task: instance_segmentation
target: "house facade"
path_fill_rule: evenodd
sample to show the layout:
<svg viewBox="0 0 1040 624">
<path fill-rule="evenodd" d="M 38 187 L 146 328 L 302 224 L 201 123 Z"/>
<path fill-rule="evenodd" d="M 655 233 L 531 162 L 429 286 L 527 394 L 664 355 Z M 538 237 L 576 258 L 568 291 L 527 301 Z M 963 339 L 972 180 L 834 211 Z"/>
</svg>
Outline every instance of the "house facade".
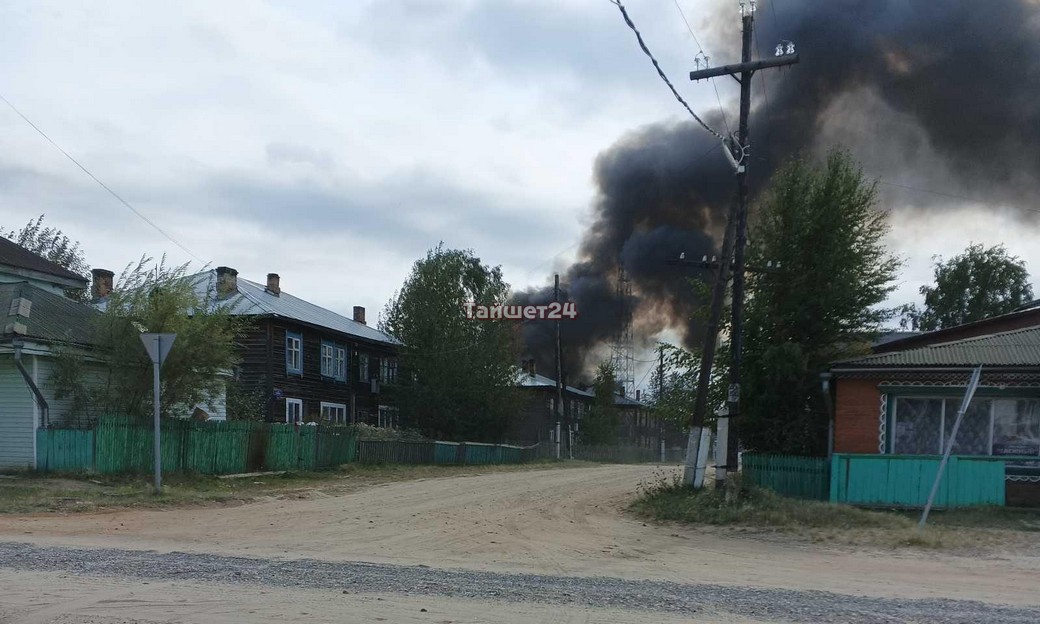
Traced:
<svg viewBox="0 0 1040 624">
<path fill-rule="evenodd" d="M 321 422 L 334 424 L 367 423 L 379 426 L 397 426 L 397 411 L 392 397 L 397 378 L 397 340 L 367 324 L 363 307 L 355 307 L 351 319 L 282 291 L 278 274 L 268 274 L 264 285 L 241 278 L 236 270 L 226 266 L 195 275 L 196 288 L 208 289 L 217 304 L 226 305 L 233 315 L 248 317 L 248 326 L 238 340 L 241 362 L 234 372 L 232 381 L 240 391 L 257 393 L 264 397 L 263 418 L 270 422 Z"/>
<path fill-rule="evenodd" d="M 913 336 L 879 345 L 870 355 L 834 363 L 824 379 L 833 404 L 832 448 L 835 453 L 913 456 L 941 454 L 948 440 L 972 370 L 980 365 L 984 368 L 980 385 L 962 421 L 952 451 L 953 455 L 1006 458 L 1007 504 L 1040 504 L 1040 306 L 1032 306 L 1004 315 L 969 324 Z"/>
<path fill-rule="evenodd" d="M 90 306 L 72 300 L 64 296 L 64 291 L 86 289 L 88 280 L 73 273 L 0 237 L 0 469 L 30 469 L 36 466 L 36 432 L 39 428 L 65 423 L 74 417 L 75 406 L 69 396 L 57 396 L 54 380 L 57 369 L 56 358 L 60 350 L 72 351 L 85 359 L 84 374 L 92 374 L 91 352 L 96 346 L 90 330 L 92 320 L 98 313 Z"/>
</svg>

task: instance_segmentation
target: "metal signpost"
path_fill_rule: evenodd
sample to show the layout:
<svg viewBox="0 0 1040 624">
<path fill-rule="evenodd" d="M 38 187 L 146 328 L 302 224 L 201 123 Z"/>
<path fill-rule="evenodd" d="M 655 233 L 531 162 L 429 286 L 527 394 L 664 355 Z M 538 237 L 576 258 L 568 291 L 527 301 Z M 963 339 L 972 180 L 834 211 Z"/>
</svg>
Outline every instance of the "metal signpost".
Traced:
<svg viewBox="0 0 1040 624">
<path fill-rule="evenodd" d="M 979 384 L 983 366 L 978 366 L 973 372 L 949 438 L 927 501 L 918 525 L 918 530 L 922 529 L 925 525 L 936 496 L 958 432 L 959 427 Z"/>
<path fill-rule="evenodd" d="M 154 428 L 154 472 L 155 494 L 161 494 L 161 438 L 160 415 L 160 370 L 162 365 L 169 353 L 177 334 L 169 333 L 141 333 L 140 338 L 153 364 L 153 391 L 154 395 L 153 404 Z"/>
</svg>

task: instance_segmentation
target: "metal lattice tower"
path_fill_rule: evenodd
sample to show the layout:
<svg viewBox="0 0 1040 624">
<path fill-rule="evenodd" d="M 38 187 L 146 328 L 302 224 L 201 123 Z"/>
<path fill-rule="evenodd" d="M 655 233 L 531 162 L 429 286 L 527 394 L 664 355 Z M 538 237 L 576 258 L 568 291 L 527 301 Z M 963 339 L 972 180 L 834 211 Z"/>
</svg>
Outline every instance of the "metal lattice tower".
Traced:
<svg viewBox="0 0 1040 624">
<path fill-rule="evenodd" d="M 625 396 L 635 397 L 634 361 L 632 339 L 632 312 L 629 308 L 632 296 L 632 285 L 623 266 L 619 265 L 617 278 L 616 291 L 618 310 L 620 323 L 611 346 L 611 358 L 610 362 L 615 374 L 618 386 L 623 389 Z"/>
</svg>

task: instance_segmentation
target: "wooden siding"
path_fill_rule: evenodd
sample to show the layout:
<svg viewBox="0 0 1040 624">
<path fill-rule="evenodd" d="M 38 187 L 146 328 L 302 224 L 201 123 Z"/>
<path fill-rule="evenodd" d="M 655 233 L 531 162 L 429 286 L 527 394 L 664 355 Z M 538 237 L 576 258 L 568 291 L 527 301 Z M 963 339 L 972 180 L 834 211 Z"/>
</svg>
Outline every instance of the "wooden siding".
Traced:
<svg viewBox="0 0 1040 624">
<path fill-rule="evenodd" d="M 369 379 L 378 377 L 380 358 L 395 356 L 393 349 L 384 345 L 378 345 L 356 338 L 276 318 L 260 318 L 239 339 L 241 360 L 237 382 L 251 388 L 260 385 L 265 386 L 268 396 L 273 396 L 276 389 L 281 390 L 282 398 L 269 401 L 266 418 L 274 422 L 283 422 L 285 417 L 285 398 L 302 399 L 304 420 L 311 421 L 320 419 L 320 402 L 346 405 L 349 418 L 353 405 L 356 417 L 367 412 L 370 421 L 375 419 L 379 404 L 393 404 L 386 387 L 373 394 L 370 381 L 361 381 L 358 377 L 358 355 L 363 352 L 369 356 Z M 320 348 L 323 340 L 344 346 L 348 350 L 346 382 L 321 375 Z M 302 335 L 302 374 L 286 373 L 286 331 Z"/>
<path fill-rule="evenodd" d="M 34 398 L 23 377 L 14 364 L 12 355 L 6 353 L 0 360 L 0 469 L 25 469 L 34 467 L 35 427 Z M 31 358 L 23 358 L 23 365 L 31 372 Z"/>
</svg>

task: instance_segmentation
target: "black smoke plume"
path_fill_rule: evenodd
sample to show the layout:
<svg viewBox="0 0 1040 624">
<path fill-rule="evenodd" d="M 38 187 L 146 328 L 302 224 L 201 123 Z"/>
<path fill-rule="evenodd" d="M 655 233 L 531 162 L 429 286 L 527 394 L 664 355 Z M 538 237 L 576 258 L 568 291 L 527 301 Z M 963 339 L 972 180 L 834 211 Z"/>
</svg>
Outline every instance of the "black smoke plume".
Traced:
<svg viewBox="0 0 1040 624">
<path fill-rule="evenodd" d="M 884 208 L 940 208 L 959 203 L 949 195 L 977 198 L 985 205 L 1006 208 L 1035 223 L 1040 175 L 1040 4 L 1034 0 L 961 1 L 831 0 L 782 3 L 773 10 L 761 1 L 756 21 L 756 45 L 762 55 L 771 55 L 777 41 L 792 40 L 801 56 L 800 65 L 756 74 L 750 139 L 752 193 L 757 193 L 784 159 L 797 154 L 813 154 L 839 144 L 849 149 L 871 177 L 881 178 Z M 605 349 L 628 314 L 632 317 L 635 347 L 648 344 L 663 328 L 678 329 L 689 346 L 696 346 L 701 332 L 692 312 L 701 304 L 687 280 L 691 273 L 666 264 L 684 251 L 688 259 L 716 253 L 735 181 L 715 138 L 691 123 L 655 124 L 627 134 L 597 158 L 594 169 L 598 189 L 592 225 L 583 237 L 577 262 L 561 275 L 566 299 L 576 302 L 580 318 L 562 323 L 566 370 L 573 380 L 610 355 Z M 533 322 L 524 326 L 525 355 L 537 359 L 539 371 L 553 377 L 553 335 L 551 323 Z M 730 50 L 739 40 L 739 23 L 728 11 L 717 19 L 713 40 L 718 50 Z M 615 295 L 619 264 L 625 267 L 632 284 L 633 297 L 622 306 Z M 552 286 L 517 293 L 517 303 L 544 303 L 552 298 Z M 726 128 L 718 113 L 707 116 L 712 127 Z M 711 88 L 704 82 L 684 90 Z M 940 192 L 907 191 L 906 186 Z"/>
</svg>

